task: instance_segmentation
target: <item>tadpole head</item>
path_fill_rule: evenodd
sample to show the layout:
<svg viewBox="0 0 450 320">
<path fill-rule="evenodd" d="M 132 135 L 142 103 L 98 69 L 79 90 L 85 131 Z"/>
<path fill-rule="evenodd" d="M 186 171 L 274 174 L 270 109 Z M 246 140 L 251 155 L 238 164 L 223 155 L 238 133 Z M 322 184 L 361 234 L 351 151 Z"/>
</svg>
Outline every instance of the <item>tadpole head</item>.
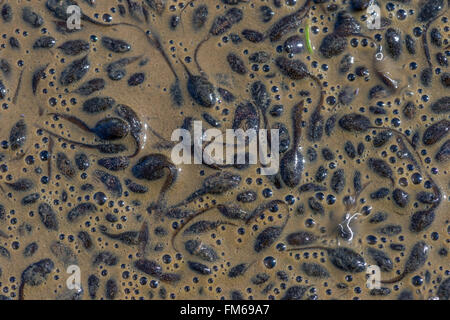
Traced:
<svg viewBox="0 0 450 320">
<path fill-rule="evenodd" d="M 171 174 L 176 174 L 176 170 L 175 166 L 171 163 L 167 157 L 161 154 L 150 154 L 140 158 L 136 164 L 132 167 L 132 172 L 135 178 L 139 179 L 143 179 L 151 181 L 158 180 L 164 176 L 164 169 L 167 168 L 171 171 Z"/>
<path fill-rule="evenodd" d="M 121 139 L 127 136 L 130 130 L 129 124 L 123 120 L 119 118 L 105 118 L 96 123 L 95 128 L 94 126 L 93 131 L 101 140 L 116 140 Z"/>
<path fill-rule="evenodd" d="M 188 79 L 187 89 L 193 100 L 198 104 L 203 107 L 211 108 L 215 104 L 217 99 L 214 86 L 204 76 L 190 75 Z"/>
</svg>

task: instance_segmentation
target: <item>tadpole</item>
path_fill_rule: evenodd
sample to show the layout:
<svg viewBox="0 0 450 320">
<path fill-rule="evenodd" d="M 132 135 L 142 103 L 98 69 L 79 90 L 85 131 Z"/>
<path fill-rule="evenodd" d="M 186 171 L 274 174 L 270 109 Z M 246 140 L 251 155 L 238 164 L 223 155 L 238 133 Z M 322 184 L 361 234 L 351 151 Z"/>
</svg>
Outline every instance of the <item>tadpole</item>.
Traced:
<svg viewBox="0 0 450 320">
<path fill-rule="evenodd" d="M 34 263 L 30 265 L 22 272 L 21 277 L 21 283 L 19 287 L 18 298 L 20 300 L 24 300 L 24 287 L 26 284 L 30 286 L 38 286 L 45 282 L 48 276 L 53 270 L 55 266 L 53 260 L 46 258 L 48 259 L 43 259 Z"/>
<path fill-rule="evenodd" d="M 32 87 L 33 95 L 36 95 L 37 88 L 40 81 L 45 75 L 45 72 L 49 64 L 45 64 L 47 65 L 40 67 L 33 73 L 32 80 Z"/>
<path fill-rule="evenodd" d="M 57 116 L 66 120 L 74 124 L 81 129 L 87 132 L 93 133 L 102 140 L 110 141 L 115 140 L 121 139 L 126 137 L 130 131 L 130 125 L 122 119 L 113 117 L 109 118 L 105 118 L 97 122 L 95 126 L 91 128 L 85 123 L 80 119 L 74 116 L 66 114 L 56 113 L 49 113 L 49 115 Z"/>
<path fill-rule="evenodd" d="M 78 39 L 80 40 L 69 40 L 65 42 L 60 46 L 57 48 L 59 49 L 65 54 L 70 56 L 74 56 L 82 53 L 83 52 L 87 51 L 91 48 L 90 47 L 89 43 L 84 40 Z"/>
<path fill-rule="evenodd" d="M 27 137 L 28 130 L 25 122 L 24 119 L 20 119 L 11 129 L 10 131 L 9 140 L 11 150 L 15 151 L 20 148 L 25 144 Z"/>
<path fill-rule="evenodd" d="M 99 144 L 95 144 L 93 145 L 75 141 L 69 139 L 54 133 L 46 129 L 42 128 L 39 128 L 48 134 L 52 136 L 72 144 L 81 146 L 86 148 L 97 149 L 100 153 L 109 154 L 115 154 L 123 152 L 127 150 L 126 146 L 122 144 L 106 143 Z"/>
<path fill-rule="evenodd" d="M 100 78 L 95 78 L 90 80 L 83 84 L 77 89 L 73 92 L 84 96 L 88 96 L 93 93 L 104 89 L 106 83 L 104 79 Z"/>
<path fill-rule="evenodd" d="M 167 169 L 169 173 L 160 191 L 157 203 L 158 206 L 162 205 L 167 191 L 173 184 L 176 180 L 178 175 L 178 171 L 176 167 L 165 155 L 161 154 L 150 154 L 140 158 L 137 163 L 133 166 L 132 171 L 133 176 L 138 179 L 142 179 L 150 181 L 154 181 L 159 179 L 164 176 L 164 170 Z"/>
<path fill-rule="evenodd" d="M 201 263 L 196 262 L 192 261 L 188 261 L 188 267 L 193 271 L 201 275 L 207 275 L 211 274 L 211 270 L 208 266 Z"/>
<path fill-rule="evenodd" d="M 184 228 L 189 222 L 193 220 L 194 217 L 198 216 L 199 212 L 188 217 L 187 221 L 181 224 L 177 230 L 172 234 L 171 242 L 174 249 L 177 250 L 175 246 L 175 238 L 184 227 L 183 235 L 200 235 L 213 230 L 216 230 L 219 226 L 224 225 L 236 226 L 236 224 L 230 222 L 218 220 L 219 221 L 213 221 L 201 220 L 194 223 L 190 226 L 186 228 Z M 208 210 L 207 209 L 203 210 L 200 210 L 200 214 Z"/>
<path fill-rule="evenodd" d="M 207 244 L 206 244 L 199 240 L 189 240 L 185 242 L 185 248 L 188 253 L 201 259 L 207 262 L 214 262 L 218 260 L 219 256 L 216 251 L 213 247 Z"/>
<path fill-rule="evenodd" d="M 204 195 L 209 194 L 219 195 L 237 187 L 240 183 L 242 179 L 240 175 L 235 174 L 229 171 L 222 171 L 215 174 L 209 176 L 205 178 L 202 184 L 201 188 L 195 191 L 184 200 L 171 207 L 177 207 L 186 205 L 190 203 L 196 199 Z"/>
<path fill-rule="evenodd" d="M 139 232 L 138 239 L 139 250 L 138 251 L 138 256 L 142 258 L 145 257 L 146 251 L 148 245 L 150 240 L 148 224 L 146 221 L 144 221 Z"/>
<path fill-rule="evenodd" d="M 107 49 L 115 53 L 125 53 L 131 50 L 131 46 L 126 42 L 123 40 L 106 36 L 103 36 L 101 40 L 102 45 Z"/>
<path fill-rule="evenodd" d="M 62 86 L 67 86 L 82 79 L 86 75 L 90 68 L 90 62 L 87 55 L 82 58 L 72 61 L 61 73 L 59 81 Z"/>
<path fill-rule="evenodd" d="M 258 80 L 258 81 L 253 82 L 250 88 L 250 93 L 255 104 L 259 109 L 263 118 L 264 125 L 263 129 L 267 129 L 269 125 L 267 115 L 267 110 L 270 105 L 271 101 L 270 95 L 267 90 L 266 85 L 262 82 Z M 271 138 L 270 131 L 267 131 L 267 140 L 270 149 L 271 147 Z"/>
<path fill-rule="evenodd" d="M 293 286 L 288 288 L 285 293 L 281 300 L 301 300 L 304 295 L 310 286 L 303 286 L 297 285 L 299 286 Z"/>
<path fill-rule="evenodd" d="M 325 250 L 327 253 L 331 263 L 337 268 L 345 272 L 354 273 L 359 273 L 365 270 L 367 265 L 363 257 L 352 249 L 345 247 L 329 248 L 318 246 L 316 247 L 295 248 L 287 250 L 288 251 L 315 250 Z"/>
<path fill-rule="evenodd" d="M 425 263 L 428 258 L 430 247 L 423 241 L 418 241 L 413 247 L 410 252 L 410 254 L 405 263 L 403 271 L 400 275 L 394 278 L 387 280 L 381 280 L 381 283 L 393 283 L 397 282 L 401 280 L 408 274 L 418 271 Z"/>
<path fill-rule="evenodd" d="M 117 60 L 110 63 L 106 66 L 106 71 L 108 75 L 109 78 L 114 81 L 120 81 L 126 74 L 127 73 L 125 69 L 126 66 L 133 63 L 137 61 L 142 57 L 140 56 L 131 56 L 133 57 L 122 58 Z"/>
<path fill-rule="evenodd" d="M 268 35 L 271 42 L 275 42 L 281 40 L 282 37 L 288 33 L 298 28 L 302 22 L 305 17 L 308 13 L 311 6 L 311 0 L 306 0 L 303 6 L 292 14 L 287 15 L 280 19 L 271 26 L 267 32 Z"/>
<path fill-rule="evenodd" d="M 139 244 L 139 240 L 138 240 L 140 232 L 138 231 L 127 231 L 116 234 L 113 234 L 108 232 L 106 227 L 104 226 L 99 226 L 99 229 L 101 233 L 111 239 L 120 241 L 121 242 L 125 244 L 130 246 L 137 245 Z"/>
<path fill-rule="evenodd" d="M 286 218 L 284 222 L 281 226 L 270 226 L 266 228 L 257 235 L 253 245 L 254 251 L 258 253 L 268 248 L 274 244 L 281 235 L 284 229 L 288 222 L 290 217 L 289 213 L 288 212 Z"/>
<path fill-rule="evenodd" d="M 13 190 L 19 192 L 23 192 L 28 191 L 34 187 L 34 183 L 30 179 L 26 178 L 21 178 L 13 182 L 5 182 L 5 186 L 6 185 Z"/>
<path fill-rule="evenodd" d="M 318 238 L 316 235 L 308 231 L 297 231 L 299 232 L 290 233 L 290 234 L 286 236 L 286 240 L 289 245 L 295 245 L 299 246 L 306 245 L 310 244 L 316 241 Z"/>
<path fill-rule="evenodd" d="M 129 161 L 128 157 L 122 156 L 117 156 L 113 157 L 108 157 L 99 159 L 97 162 L 99 165 L 111 171 L 118 171 L 125 170 L 129 165 Z"/>
<path fill-rule="evenodd" d="M 303 100 L 294 106 L 292 112 L 292 117 L 294 133 L 294 139 L 291 149 L 286 152 L 281 159 L 280 164 L 280 174 L 283 181 L 289 188 L 294 188 L 300 183 L 305 163 L 303 155 L 301 151 L 302 148 L 300 144 L 300 141 L 302 129 L 302 117 L 304 102 Z"/>
<path fill-rule="evenodd" d="M 193 100 L 198 104 L 203 107 L 209 108 L 213 107 L 216 102 L 216 97 L 215 88 L 213 84 L 209 81 L 205 75 L 193 75 L 180 59 L 179 60 L 188 75 L 187 88 L 188 91 Z"/>
<path fill-rule="evenodd" d="M 57 154 L 56 161 L 56 166 L 60 173 L 66 177 L 66 178 L 71 179 L 74 177 L 75 173 L 75 168 L 70 160 L 65 153 L 60 152 Z"/>
<path fill-rule="evenodd" d="M 228 275 L 229 278 L 235 278 L 244 275 L 248 269 L 249 269 L 252 264 L 245 263 L 241 263 L 234 266 L 229 270 Z"/>
<path fill-rule="evenodd" d="M 373 158 L 369 158 L 368 161 L 368 167 L 374 172 L 381 177 L 390 179 L 392 183 L 392 187 L 393 185 L 394 187 L 395 183 L 393 175 L 393 172 L 389 164 L 383 160 L 381 159 Z"/>
</svg>

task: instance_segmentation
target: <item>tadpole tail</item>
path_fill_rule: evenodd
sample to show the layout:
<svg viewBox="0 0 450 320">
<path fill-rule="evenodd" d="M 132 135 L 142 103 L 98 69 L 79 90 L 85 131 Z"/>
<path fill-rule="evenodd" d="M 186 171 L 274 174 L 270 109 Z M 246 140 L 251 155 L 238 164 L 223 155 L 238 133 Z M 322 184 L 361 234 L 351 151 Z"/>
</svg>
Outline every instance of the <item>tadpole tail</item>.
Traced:
<svg viewBox="0 0 450 320">
<path fill-rule="evenodd" d="M 196 48 L 194 52 L 194 61 L 200 73 L 204 73 L 203 72 L 198 60 L 198 54 L 200 49 L 202 45 L 210 39 L 210 37 L 209 35 L 199 43 Z"/>
<path fill-rule="evenodd" d="M 180 233 L 180 231 L 184 229 L 186 225 L 190 223 L 192 220 L 200 215 L 209 211 L 216 208 L 217 206 L 214 205 L 214 206 L 203 209 L 197 212 L 190 216 L 181 224 L 179 228 L 176 229 L 171 238 L 171 243 L 174 250 L 178 251 L 175 245 L 175 240 L 176 236 Z"/>
<path fill-rule="evenodd" d="M 181 24 L 182 22 L 182 15 L 186 8 L 196 0 L 190 0 L 181 10 L 179 15 L 180 21 Z"/>
<path fill-rule="evenodd" d="M 148 42 L 158 50 L 164 59 L 166 63 L 176 79 L 178 79 L 178 76 L 174 68 L 162 46 L 160 41 L 158 37 L 153 33 L 152 32 L 153 37 L 149 37 L 151 36 L 144 30 L 140 27 L 136 25 L 127 23 L 122 23 L 125 25 L 131 26 L 136 28 L 142 32 L 145 36 Z"/>
<path fill-rule="evenodd" d="M 153 35 L 153 39 L 151 39 L 149 35 L 144 31 L 142 30 L 145 34 L 149 42 L 152 43 L 161 54 L 163 57 L 166 63 L 170 69 L 174 76 L 177 81 L 179 78 L 175 70 L 166 53 L 163 48 L 159 39 L 156 35 Z"/>
<path fill-rule="evenodd" d="M 174 141 L 170 141 L 165 138 L 152 128 L 148 125 L 147 124 L 147 129 L 154 135 L 159 139 L 161 140 L 171 147 L 172 147 L 176 144 L 175 143 Z"/>
<path fill-rule="evenodd" d="M 266 129 L 267 131 L 267 142 L 269 150 L 270 153 L 271 147 L 271 132 L 269 128 L 268 130 L 269 124 L 268 118 L 266 112 L 260 109 L 262 117 L 263 117 L 263 121 L 264 125 L 263 129 Z M 258 145 L 260 142 L 258 138 L 258 140 Z M 259 148 L 259 145 L 258 146 Z"/>
<path fill-rule="evenodd" d="M 313 74 L 310 73 L 309 76 L 318 86 L 320 90 L 320 95 L 318 103 L 316 104 L 315 111 L 319 113 L 320 115 L 321 108 L 324 102 L 324 93 L 323 87 L 321 83 L 319 78 Z"/>
<path fill-rule="evenodd" d="M 97 149 L 99 145 L 92 145 L 79 142 L 71 140 L 59 135 L 52 132 L 44 128 L 43 128 L 37 127 L 42 130 L 48 134 L 52 136 L 72 144 L 84 147 L 86 148 Z"/>
<path fill-rule="evenodd" d="M 18 82 L 15 93 L 13 99 L 13 104 L 15 104 L 17 103 L 18 95 L 19 97 L 19 92 L 21 88 L 22 81 L 24 70 L 23 68 L 22 71 L 20 73 Z"/>
<path fill-rule="evenodd" d="M 162 187 L 161 188 L 157 203 L 159 207 L 162 204 L 165 198 L 166 192 L 168 191 L 175 181 L 177 177 L 177 170 L 176 168 L 171 166 L 167 166 L 166 168 L 169 169 L 170 172 L 167 177 Z"/>
<path fill-rule="evenodd" d="M 99 229 L 101 233 L 102 234 L 107 237 L 111 239 L 117 239 L 121 236 L 120 235 L 112 234 L 108 232 L 106 227 L 102 225 L 103 226 L 99 226 Z"/>
<path fill-rule="evenodd" d="M 290 217 L 289 208 L 287 214 L 287 215 L 285 220 L 282 226 L 283 231 L 284 229 L 285 228 L 287 224 L 290 219 Z"/>
<path fill-rule="evenodd" d="M 308 247 L 294 248 L 288 249 L 285 251 L 295 251 L 312 250 L 326 250 L 326 251 L 329 249 L 321 246 L 310 246 L 312 247 Z"/>
<path fill-rule="evenodd" d="M 217 220 L 218 226 L 221 225 L 228 225 L 232 226 L 237 227 L 237 225 L 231 222 L 220 220 L 218 222 Z"/>
<path fill-rule="evenodd" d="M 103 23 L 99 21 L 97 21 L 91 18 L 85 14 L 82 14 L 81 19 L 82 20 L 88 22 L 97 26 L 109 27 L 114 26 L 118 26 L 124 24 L 126 23 L 117 23 L 109 24 Z"/>
<path fill-rule="evenodd" d="M 91 128 L 83 121 L 80 119 L 74 116 L 66 114 L 56 113 L 50 113 L 47 115 L 56 116 L 66 120 L 75 125 L 81 129 L 87 132 L 92 132 Z"/>
<path fill-rule="evenodd" d="M 24 300 L 24 290 L 25 282 L 22 280 L 18 290 L 18 300 Z"/>
<path fill-rule="evenodd" d="M 403 272 L 398 276 L 388 280 L 381 280 L 380 283 L 389 284 L 395 283 L 402 280 L 406 275 L 406 274 L 407 273 Z"/>
<path fill-rule="evenodd" d="M 127 157 L 130 158 L 130 159 L 135 157 L 136 156 L 137 156 L 140 151 L 141 147 L 140 139 L 138 137 L 134 137 L 133 135 L 134 141 L 135 139 L 136 146 L 135 150 L 132 154 Z"/>
</svg>

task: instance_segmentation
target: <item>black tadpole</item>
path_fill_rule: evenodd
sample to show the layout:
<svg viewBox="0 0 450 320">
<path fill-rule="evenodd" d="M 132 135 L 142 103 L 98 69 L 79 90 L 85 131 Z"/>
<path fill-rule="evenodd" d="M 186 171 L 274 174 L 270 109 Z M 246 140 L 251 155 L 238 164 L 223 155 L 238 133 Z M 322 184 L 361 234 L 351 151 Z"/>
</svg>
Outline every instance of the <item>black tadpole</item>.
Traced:
<svg viewBox="0 0 450 320">
<path fill-rule="evenodd" d="M 189 70 L 185 64 L 180 60 L 179 60 L 188 75 L 187 88 L 188 91 L 193 100 L 198 104 L 203 107 L 210 108 L 214 106 L 216 102 L 216 97 L 215 88 L 213 84 L 209 81 L 204 73 L 200 75 L 193 75 Z"/>
<path fill-rule="evenodd" d="M 108 141 L 121 139 L 126 137 L 130 131 L 130 125 L 125 121 L 119 118 L 105 118 L 97 122 L 95 126 L 91 128 L 84 122 L 80 119 L 74 116 L 66 114 L 54 113 L 49 113 L 49 115 L 57 116 L 66 120 L 74 124 L 81 129 L 87 132 L 93 133 L 98 137 L 103 140 L 107 140 Z"/>
<path fill-rule="evenodd" d="M 122 144 L 104 143 L 106 144 L 95 144 L 93 145 L 80 142 L 72 140 L 69 139 L 54 133 L 44 128 L 39 128 L 48 134 L 52 136 L 72 144 L 81 146 L 82 147 L 93 149 L 97 149 L 100 152 L 106 154 L 114 154 L 122 152 L 127 150 L 126 146 Z"/>
<path fill-rule="evenodd" d="M 183 235 L 194 234 L 198 235 L 209 231 L 217 229 L 220 225 L 224 225 L 237 226 L 236 224 L 229 222 L 220 220 L 216 221 L 209 221 L 203 220 L 193 223 L 189 228 L 185 229 L 186 225 L 187 225 L 196 217 L 214 208 L 214 207 L 203 209 L 195 213 L 179 226 L 172 235 L 171 239 L 171 243 L 173 248 L 178 251 L 175 245 L 175 239 L 178 234 L 184 229 Z"/>
<path fill-rule="evenodd" d="M 171 162 L 169 158 L 162 154 L 150 154 L 140 158 L 136 164 L 132 169 L 133 176 L 138 179 L 142 179 L 150 181 L 158 180 L 164 176 L 164 170 L 168 169 L 169 173 L 161 189 L 156 205 L 159 210 L 164 203 L 166 193 L 175 182 L 178 175 L 178 171 L 175 165 Z"/>
<path fill-rule="evenodd" d="M 186 205 L 192 202 L 196 199 L 206 194 L 214 194 L 218 195 L 226 192 L 237 187 L 240 183 L 242 179 L 240 175 L 235 174 L 229 171 L 222 171 L 215 174 L 209 176 L 205 178 L 202 184 L 201 188 L 195 191 L 184 200 L 173 206 L 170 208 L 173 208 L 181 206 Z"/>
<path fill-rule="evenodd" d="M 424 52 L 428 63 L 429 67 L 432 68 L 432 62 L 429 48 L 427 39 L 427 35 L 429 28 L 433 22 L 443 15 L 445 13 L 441 13 L 443 14 L 438 15 L 430 20 L 424 27 L 423 32 L 422 39 Z"/>
<path fill-rule="evenodd" d="M 142 124 L 137 114 L 133 109 L 126 105 L 121 104 L 117 105 L 115 110 L 116 114 L 127 121 L 130 127 L 130 133 L 135 141 L 136 144 L 136 148 L 133 154 L 130 155 L 129 158 L 135 157 L 139 152 L 141 148 L 144 139 L 143 135 Z"/>
<path fill-rule="evenodd" d="M 294 134 L 294 140 L 291 149 L 286 152 L 281 159 L 280 164 L 280 174 L 283 181 L 289 188 L 294 188 L 300 183 L 304 167 L 304 159 L 303 155 L 301 151 L 300 141 L 302 129 L 302 118 L 304 102 L 303 100 L 294 106 L 292 111 L 292 115 Z"/>
<path fill-rule="evenodd" d="M 267 33 L 271 42 L 275 42 L 280 40 L 283 36 L 295 29 L 299 27 L 302 21 L 308 13 L 311 6 L 311 0 L 306 0 L 303 6 L 298 10 L 293 13 L 283 17 L 273 24 L 269 29 Z"/>
</svg>

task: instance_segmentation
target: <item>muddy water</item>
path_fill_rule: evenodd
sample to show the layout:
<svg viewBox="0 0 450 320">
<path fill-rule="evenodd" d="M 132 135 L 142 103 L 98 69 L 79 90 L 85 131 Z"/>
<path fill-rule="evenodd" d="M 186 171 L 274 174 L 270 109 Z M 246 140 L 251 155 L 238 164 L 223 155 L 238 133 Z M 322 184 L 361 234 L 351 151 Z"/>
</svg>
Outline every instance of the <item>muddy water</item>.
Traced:
<svg viewBox="0 0 450 320">
<path fill-rule="evenodd" d="M 2 1 L 0 58 L 3 66 L 0 78 L 5 88 L 1 101 L 0 200 L 0 273 L 2 297 L 16 299 L 240 299 L 383 299 L 448 297 L 449 270 L 448 141 L 448 53 L 448 9 L 438 5 L 434 16 L 421 19 L 421 5 L 411 1 L 380 1 L 383 30 L 368 30 L 363 11 L 354 10 L 348 1 L 317 1 L 297 26 L 276 42 L 266 38 L 256 44 L 244 38 L 243 29 L 260 31 L 264 36 L 279 19 L 302 8 L 303 1 L 249 1 L 227 6 L 221 1 L 196 1 L 182 10 L 187 2 L 169 1 L 160 13 L 143 2 L 144 11 L 131 13 L 127 1 L 80 1 L 82 12 L 92 20 L 81 19 L 81 31 L 60 32 L 54 22 L 59 20 L 46 8 L 46 1 L 7 1 Z M 267 113 L 269 127 L 284 123 L 293 146 L 292 108 L 303 100 L 300 150 L 305 159 L 300 183 L 289 188 L 282 178 L 258 175 L 258 164 L 242 169 L 170 164 L 170 135 L 188 118 L 202 121 L 205 112 L 217 120 L 222 130 L 232 127 L 237 105 L 252 101 L 251 85 L 258 80 L 265 84 L 271 101 Z M 190 210 L 191 217 L 178 219 L 169 216 L 175 206 L 201 187 L 204 180 L 222 170 L 240 176 L 240 181 L 222 193 L 202 195 L 179 209 Z M 361 23 L 360 36 L 338 36 L 347 46 L 329 58 L 320 48 L 325 35 L 333 33 L 339 12 L 344 10 Z M 234 94 L 234 102 L 219 95 L 211 108 L 200 106 L 187 91 L 188 74 L 180 62 L 194 75 L 202 73 L 209 82 Z M 116 132 L 122 139 L 110 140 L 100 134 L 112 126 L 96 126 L 104 118 L 119 118 L 117 106 L 123 104 L 133 109 L 142 128 L 135 136 L 127 131 Z M 242 9 L 243 19 L 218 36 L 207 36 L 215 18 L 232 8 Z M 308 73 L 293 79 L 279 71 L 276 61 L 280 57 L 299 59 L 307 66 Z M 366 288 L 366 270 L 377 263 L 381 268 L 381 289 Z M 110 97 L 115 102 L 96 113 L 86 113 L 85 101 L 97 97 Z M 238 204 L 246 216 L 256 212 L 252 219 L 229 219 L 216 208 Z M 79 266 L 82 290 L 69 290 L 66 285 L 69 265 Z M 96 77 L 105 80 L 104 88 L 85 97 L 75 90 Z M 157 169 L 135 167 L 144 156 L 159 154 L 168 157 Z M 84 40 L 85 49 L 72 56 L 59 47 L 71 40 Z M 319 109 L 324 128 L 321 135 L 311 136 L 311 114 Z M 130 63 L 118 68 L 123 77 L 113 80 L 108 73 L 108 64 L 127 57 Z M 184 233 L 198 221 L 221 222 L 204 233 Z M 93 146 L 107 143 L 121 144 L 127 149 L 116 154 L 105 154 Z M 103 158 L 120 156 L 125 165 L 114 171 L 101 165 Z M 204 26 L 194 28 L 193 17 L 200 6 L 206 6 L 208 12 Z M 354 113 L 367 117 L 369 123 L 355 131 L 355 124 L 343 121 Z M 242 72 L 234 72 L 227 61 L 231 52 L 243 60 Z M 67 69 L 70 64 L 85 57 L 89 68 L 76 74 Z M 287 54 L 284 41 L 295 34 L 302 40 L 293 43 L 299 52 Z M 108 37 L 126 41 L 113 52 L 102 43 Z M 399 48 L 386 42 L 391 28 L 400 34 Z M 181 104 L 170 93 L 177 77 L 181 88 Z M 268 60 L 257 64 L 249 58 L 261 50 L 267 54 Z M 90 167 L 79 169 L 76 160 L 82 153 L 89 159 Z M 257 198 L 248 204 L 238 200 L 247 191 L 253 191 Z M 46 48 L 35 48 L 39 37 L 54 37 Z M 420 74 L 432 64 L 431 83 L 425 83 Z M 415 54 L 409 52 L 404 40 L 408 34 L 415 43 Z M 208 38 L 198 51 L 199 70 L 193 59 L 197 44 Z M 425 33 L 430 59 L 428 63 L 422 39 Z M 136 136 L 141 140 L 138 155 L 134 156 Z M 323 85 L 323 103 L 314 76 Z M 23 19 L 25 6 L 42 18 L 26 12 L 27 22 Z M 441 126 L 433 131 L 426 129 L 441 120 Z M 169 180 L 169 187 L 162 198 L 160 192 Z M 140 72 L 145 80 L 133 85 Z M 180 21 L 176 27 L 170 24 L 177 15 Z M 334 127 L 326 124 L 331 117 L 336 119 Z M 345 55 L 350 63 L 341 71 Z M 307 237 L 295 241 L 295 232 Z M 380 133 L 391 138 L 383 144 Z M 122 114 L 123 128 L 130 128 Z M 308 25 L 311 51 L 307 48 Z M 381 61 L 376 60 L 377 49 L 382 55 Z M 260 127 L 265 125 L 258 110 Z M 212 209 L 192 218 L 207 207 Z M 204 129 L 212 127 L 203 120 Z M 382 168 L 375 159 L 384 161 Z"/>
</svg>

